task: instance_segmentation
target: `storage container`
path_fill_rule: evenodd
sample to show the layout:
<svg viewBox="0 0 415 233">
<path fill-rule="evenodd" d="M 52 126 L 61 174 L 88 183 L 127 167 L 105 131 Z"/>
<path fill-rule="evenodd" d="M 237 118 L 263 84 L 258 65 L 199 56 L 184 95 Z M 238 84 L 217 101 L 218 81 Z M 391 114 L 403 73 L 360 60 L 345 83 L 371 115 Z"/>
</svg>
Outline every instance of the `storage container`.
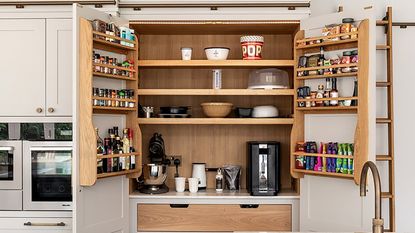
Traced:
<svg viewBox="0 0 415 233">
<path fill-rule="evenodd" d="M 248 87 L 250 89 L 284 89 L 289 88 L 289 77 L 287 72 L 286 71 L 274 68 L 267 68 L 269 69 L 264 69 L 252 71 L 249 76 L 249 80 Z"/>
</svg>

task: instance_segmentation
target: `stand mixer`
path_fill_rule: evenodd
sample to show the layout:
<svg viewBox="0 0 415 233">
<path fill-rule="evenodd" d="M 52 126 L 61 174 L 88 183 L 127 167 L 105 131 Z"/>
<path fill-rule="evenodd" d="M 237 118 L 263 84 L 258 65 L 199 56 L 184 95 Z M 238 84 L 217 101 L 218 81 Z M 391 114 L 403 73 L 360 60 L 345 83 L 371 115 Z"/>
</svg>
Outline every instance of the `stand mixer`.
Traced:
<svg viewBox="0 0 415 233">
<path fill-rule="evenodd" d="M 167 176 L 167 163 L 165 151 L 164 141 L 161 134 L 155 132 L 153 136 L 150 140 L 149 147 L 149 156 L 151 163 L 143 165 L 143 181 L 144 185 L 138 190 L 142 193 L 151 194 L 159 194 L 168 192 L 169 190 L 165 183 Z"/>
</svg>

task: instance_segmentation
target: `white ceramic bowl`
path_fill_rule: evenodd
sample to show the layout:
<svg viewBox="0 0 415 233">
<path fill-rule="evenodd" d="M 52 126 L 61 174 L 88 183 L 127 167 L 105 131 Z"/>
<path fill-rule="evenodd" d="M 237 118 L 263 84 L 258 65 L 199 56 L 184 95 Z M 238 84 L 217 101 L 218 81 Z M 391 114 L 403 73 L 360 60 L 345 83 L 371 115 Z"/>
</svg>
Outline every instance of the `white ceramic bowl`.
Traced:
<svg viewBox="0 0 415 233">
<path fill-rule="evenodd" d="M 278 117 L 279 113 L 277 108 L 275 106 L 269 105 L 267 106 L 257 106 L 253 108 L 252 117 L 257 118 L 267 118 Z"/>
<path fill-rule="evenodd" d="M 225 47 L 207 47 L 209 48 L 205 48 L 205 50 L 206 56 L 208 60 L 226 60 L 228 56 L 230 49 Z"/>
</svg>

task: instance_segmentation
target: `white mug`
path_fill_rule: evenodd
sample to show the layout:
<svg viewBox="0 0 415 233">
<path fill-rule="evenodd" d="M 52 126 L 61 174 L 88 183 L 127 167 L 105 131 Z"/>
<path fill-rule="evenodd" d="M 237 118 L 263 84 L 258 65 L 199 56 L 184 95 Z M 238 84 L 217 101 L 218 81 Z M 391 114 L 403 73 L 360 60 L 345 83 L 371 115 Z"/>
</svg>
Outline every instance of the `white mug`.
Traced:
<svg viewBox="0 0 415 233">
<path fill-rule="evenodd" d="M 175 184 L 176 192 L 184 192 L 185 188 L 185 179 L 187 178 L 183 177 L 176 177 L 175 180 Z"/>
<path fill-rule="evenodd" d="M 188 178 L 189 187 L 189 191 L 192 193 L 194 193 L 198 192 L 198 190 L 199 178 Z"/>
<path fill-rule="evenodd" d="M 181 48 L 182 56 L 182 60 L 191 60 L 192 50 L 192 48 Z"/>
</svg>

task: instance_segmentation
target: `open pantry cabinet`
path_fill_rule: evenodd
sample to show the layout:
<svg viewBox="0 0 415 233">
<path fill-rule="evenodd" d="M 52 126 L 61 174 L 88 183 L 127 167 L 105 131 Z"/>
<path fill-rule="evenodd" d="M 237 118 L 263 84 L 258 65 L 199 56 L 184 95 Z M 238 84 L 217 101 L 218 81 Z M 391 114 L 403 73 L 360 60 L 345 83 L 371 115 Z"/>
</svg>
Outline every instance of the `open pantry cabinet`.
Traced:
<svg viewBox="0 0 415 233">
<path fill-rule="evenodd" d="M 372 93 L 367 93 L 372 84 L 371 72 L 373 63 L 369 63 L 374 47 L 370 39 L 372 19 L 367 10 L 360 9 L 352 13 L 345 12 L 301 21 L 294 20 L 256 21 L 127 21 L 78 5 L 74 5 L 75 50 L 74 59 L 76 78 L 74 89 L 76 98 L 74 132 L 75 137 L 74 156 L 76 179 L 74 231 L 82 233 L 109 232 L 137 232 L 128 228 L 130 219 L 137 216 L 129 216 L 128 195 L 138 187 L 134 178 L 141 174 L 142 164 L 149 163 L 148 150 L 150 138 L 157 132 L 163 135 L 167 155 L 181 156 L 182 162 L 179 168 L 180 176 L 191 177 L 192 162 L 206 163 L 208 168 L 217 168 L 229 163 L 242 166 L 241 189 L 246 190 L 247 141 L 277 141 L 281 143 L 280 158 L 281 194 L 301 195 L 300 230 L 334 231 L 340 222 L 343 229 L 368 229 L 366 221 L 370 219 L 371 197 L 360 202 L 357 183 L 360 178 L 356 175 L 337 180 L 340 175 L 331 177 L 308 176 L 312 173 L 294 169 L 295 154 L 294 145 L 301 140 L 329 141 L 333 140 L 353 142 L 355 138 L 361 138 L 363 143 L 360 151 L 356 173 L 365 161 L 372 158 L 370 144 L 373 140 L 369 134 L 372 126 L 372 107 L 367 105 Z M 305 110 L 297 108 L 296 88 L 308 82 L 297 77 L 297 62 L 301 52 L 295 40 L 319 35 L 323 26 L 330 23 L 337 23 L 346 17 L 352 17 L 361 22 L 362 29 L 357 40 L 347 43 L 347 49 L 357 45 L 364 61 L 359 64 L 359 106 L 345 109 L 341 107 L 322 109 Z M 135 42 L 135 49 L 128 49 L 127 57 L 134 59 L 134 76 L 120 81 L 115 76 L 98 78 L 93 72 L 92 51 L 96 42 L 98 50 L 110 45 L 113 53 L 120 53 L 124 48 L 93 40 L 90 22 L 95 19 L 133 28 L 138 38 Z M 97 174 L 96 136 L 93 128 L 98 126 L 102 132 L 115 125 L 133 129 L 136 153 L 127 156 L 136 156 L 136 169 L 126 172 L 103 175 Z M 228 118 L 207 118 L 199 105 L 204 102 L 230 102 L 235 107 L 254 107 L 260 105 L 275 105 L 279 111 L 279 118 L 238 118 L 232 113 Z M 93 99 L 101 99 L 92 96 L 92 86 L 114 88 L 128 88 L 134 90 L 134 108 L 127 109 L 92 107 Z M 277 68 L 289 72 L 289 87 L 285 89 L 269 90 L 247 89 L 250 71 L 264 68 Z M 138 116 L 138 105 L 157 108 L 165 106 L 191 106 L 191 118 L 143 118 Z M 265 42 L 261 60 L 241 60 L 240 35 L 259 34 L 264 36 Z M 204 48 L 213 46 L 230 47 L 230 53 L 226 61 L 210 61 L 205 59 Z M 212 69 L 222 69 L 222 89 L 212 90 Z M 181 60 L 181 47 L 193 47 L 192 61 Z M 174 190 L 174 167 L 169 167 L 167 185 Z M 214 172 L 207 172 L 207 188 L 214 188 Z M 329 222 L 334 215 L 337 220 L 346 215 L 355 217 L 349 221 Z M 348 205 L 341 210 L 332 207 L 337 203 Z M 344 48 L 334 43 L 328 46 L 334 50 Z M 346 88 L 354 88 L 350 83 L 345 83 Z M 312 46 L 311 52 L 321 46 Z M 307 113 L 325 113 L 311 116 Z M 334 126 L 342 126 L 337 132 Z M 315 82 L 319 76 L 309 82 Z"/>
</svg>

